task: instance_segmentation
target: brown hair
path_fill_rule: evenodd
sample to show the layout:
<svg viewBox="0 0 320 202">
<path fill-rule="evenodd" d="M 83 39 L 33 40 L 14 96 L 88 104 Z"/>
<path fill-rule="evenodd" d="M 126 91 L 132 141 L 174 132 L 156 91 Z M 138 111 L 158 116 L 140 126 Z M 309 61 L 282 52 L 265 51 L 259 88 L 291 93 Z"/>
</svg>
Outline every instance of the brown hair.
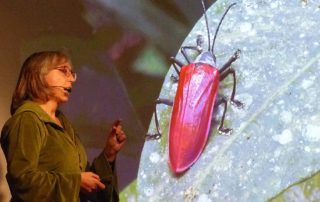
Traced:
<svg viewBox="0 0 320 202">
<path fill-rule="evenodd" d="M 19 77 L 17 83 L 16 87 L 13 93 L 10 111 L 12 115 L 16 110 L 24 101 L 29 100 L 41 102 L 45 102 L 48 101 L 51 91 L 48 87 L 46 81 L 45 83 L 44 77 L 51 69 L 63 62 L 70 62 L 70 58 L 68 54 L 64 52 L 60 51 L 44 51 L 42 52 L 37 52 L 28 57 L 24 62 L 21 68 Z"/>
</svg>

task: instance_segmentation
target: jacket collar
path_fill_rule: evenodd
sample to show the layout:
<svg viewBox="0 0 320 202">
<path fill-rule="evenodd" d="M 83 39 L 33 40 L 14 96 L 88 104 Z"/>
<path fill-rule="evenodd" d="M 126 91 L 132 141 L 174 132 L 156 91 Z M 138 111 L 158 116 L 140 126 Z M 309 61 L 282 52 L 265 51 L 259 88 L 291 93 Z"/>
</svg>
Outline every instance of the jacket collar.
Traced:
<svg viewBox="0 0 320 202">
<path fill-rule="evenodd" d="M 71 141 L 74 145 L 75 137 L 75 133 L 71 125 L 67 119 L 62 112 L 58 110 L 56 111 L 56 115 L 60 120 L 61 121 L 64 128 L 63 128 L 54 122 L 46 112 L 42 109 L 38 103 L 29 100 L 27 101 L 26 101 L 18 108 L 14 114 L 15 115 L 19 114 L 20 113 L 29 111 L 30 112 L 34 113 L 39 119 L 45 123 L 47 123 L 62 131 L 64 131 L 68 134 L 67 136 L 70 142 Z"/>
<path fill-rule="evenodd" d="M 40 120 L 47 123 L 51 123 L 58 126 L 50 117 L 40 106 L 39 104 L 33 101 L 27 100 L 28 101 L 24 101 L 22 105 L 18 108 L 14 114 L 15 115 L 24 112 L 29 111 L 35 113 Z M 57 117 L 60 118 L 61 112 L 59 111 L 57 111 Z"/>
</svg>

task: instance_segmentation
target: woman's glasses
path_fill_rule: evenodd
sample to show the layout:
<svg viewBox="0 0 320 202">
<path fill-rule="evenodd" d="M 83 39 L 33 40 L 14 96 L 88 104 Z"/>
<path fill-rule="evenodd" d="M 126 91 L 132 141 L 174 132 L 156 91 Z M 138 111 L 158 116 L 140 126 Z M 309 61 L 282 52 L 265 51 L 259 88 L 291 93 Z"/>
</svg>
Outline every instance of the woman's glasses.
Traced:
<svg viewBox="0 0 320 202">
<path fill-rule="evenodd" d="M 65 75 L 67 77 L 68 77 L 72 76 L 74 79 L 75 80 L 77 79 L 77 75 L 76 72 L 75 72 L 67 66 L 59 66 L 54 68 L 52 68 L 57 70 L 59 71 Z"/>
</svg>

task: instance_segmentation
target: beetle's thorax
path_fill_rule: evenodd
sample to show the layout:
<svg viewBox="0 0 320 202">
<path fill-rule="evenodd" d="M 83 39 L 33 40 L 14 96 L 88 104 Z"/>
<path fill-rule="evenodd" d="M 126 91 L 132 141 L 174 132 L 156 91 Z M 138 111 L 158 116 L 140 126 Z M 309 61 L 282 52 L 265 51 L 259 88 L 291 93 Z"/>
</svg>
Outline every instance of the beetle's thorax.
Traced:
<svg viewBox="0 0 320 202">
<path fill-rule="evenodd" d="M 214 67 L 216 66 L 215 58 L 213 54 L 209 51 L 204 51 L 206 52 L 203 52 L 199 55 L 197 57 L 194 62 L 197 63 L 201 63 L 208 64 Z"/>
</svg>

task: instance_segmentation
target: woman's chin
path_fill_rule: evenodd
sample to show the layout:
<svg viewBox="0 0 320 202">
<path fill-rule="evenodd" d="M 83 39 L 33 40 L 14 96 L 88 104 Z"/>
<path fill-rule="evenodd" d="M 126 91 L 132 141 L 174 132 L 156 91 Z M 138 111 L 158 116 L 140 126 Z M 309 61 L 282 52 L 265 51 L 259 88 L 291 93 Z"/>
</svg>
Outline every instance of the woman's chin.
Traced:
<svg viewBox="0 0 320 202">
<path fill-rule="evenodd" d="M 64 97 L 58 100 L 58 104 L 63 104 L 68 102 L 69 101 L 69 97 Z"/>
</svg>

